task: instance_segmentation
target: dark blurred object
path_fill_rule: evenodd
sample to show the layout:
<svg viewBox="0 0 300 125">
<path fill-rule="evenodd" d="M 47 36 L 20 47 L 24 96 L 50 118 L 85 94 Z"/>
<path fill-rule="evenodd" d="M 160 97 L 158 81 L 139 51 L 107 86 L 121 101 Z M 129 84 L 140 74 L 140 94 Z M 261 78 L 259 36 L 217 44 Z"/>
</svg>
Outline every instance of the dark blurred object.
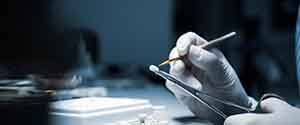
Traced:
<svg viewBox="0 0 300 125">
<path fill-rule="evenodd" d="M 2 24 L 5 24 L 5 28 L 1 28 L 1 32 L 8 34 L 8 39 L 2 39 L 0 47 L 0 78 L 23 78 L 30 74 L 36 74 L 45 75 L 79 73 L 84 74 L 83 77 L 88 76 L 84 69 L 86 69 L 90 65 L 99 63 L 100 49 L 100 41 L 96 32 L 88 28 L 74 27 L 69 27 L 62 25 L 57 26 L 54 18 L 51 12 L 53 8 L 53 2 L 55 1 L 49 0 L 42 1 L 36 0 L 23 1 L 21 0 L 8 0 L 8 16 Z"/>
<path fill-rule="evenodd" d="M 191 0 L 184 1 L 180 0 L 176 0 L 174 11 L 175 12 L 174 19 L 174 27 L 175 37 L 177 38 L 181 35 L 186 32 L 191 31 L 195 32 L 209 40 L 213 38 L 216 38 L 222 34 L 235 30 L 239 24 L 239 20 L 240 6 L 239 8 L 240 1 L 236 0 L 226 0 L 228 1 L 211 0 L 207 1 Z"/>
<path fill-rule="evenodd" d="M 97 32 L 94 31 L 90 29 L 86 28 L 81 28 L 80 30 L 79 28 L 79 32 L 81 33 L 82 40 L 83 38 L 85 45 L 86 48 L 85 49 L 88 53 L 90 56 L 91 60 L 93 64 L 99 64 L 101 60 L 101 49 L 100 51 L 101 46 L 101 42 Z"/>
<path fill-rule="evenodd" d="M 295 72 L 296 68 L 294 50 L 294 38 L 296 23 L 297 13 L 297 9 L 299 4 L 299 0 L 276 0 L 274 1 L 265 1 L 258 5 L 258 2 L 254 2 L 248 1 L 243 3 L 243 8 L 252 8 L 252 10 L 244 9 L 242 19 L 244 27 L 242 31 L 245 31 L 244 38 L 245 44 L 241 46 L 241 50 L 249 50 L 247 51 L 243 51 L 245 55 L 244 58 L 244 65 L 241 73 L 241 77 L 245 84 L 249 93 L 253 96 L 259 97 L 261 94 L 269 92 L 278 92 L 275 88 L 295 88 L 297 85 L 296 75 Z M 256 11 L 252 11 L 256 9 Z"/>
<path fill-rule="evenodd" d="M 37 91 L 30 88 L 24 89 L 26 88 L 3 88 L 3 86 L 0 90 L 0 112 L 1 124 L 14 125 L 48 125 L 48 121 L 49 105 L 50 96 L 49 93 L 45 92 Z"/>
<path fill-rule="evenodd" d="M 198 117 L 194 116 L 185 116 L 181 117 L 177 117 L 172 120 L 178 121 L 178 122 L 183 124 L 186 125 L 193 125 L 201 123 L 204 123 L 208 125 L 212 125 L 212 123 L 210 123 L 210 122 L 206 120 L 200 119 Z"/>
<path fill-rule="evenodd" d="M 277 31 L 280 30 L 284 30 L 295 29 L 295 27 L 294 25 L 297 18 L 297 14 L 294 12 L 297 12 L 298 9 L 297 8 L 299 4 L 299 1 L 297 0 L 272 0 L 273 3 L 271 8 L 272 14 L 272 26 L 273 30 Z"/>
<path fill-rule="evenodd" d="M 130 73 L 130 71 L 132 67 L 129 66 L 131 65 L 127 65 L 123 64 L 124 65 L 116 64 L 109 64 L 111 65 L 106 65 L 104 69 L 103 74 L 101 74 L 102 76 L 110 78 L 122 78 L 127 77 Z"/>
</svg>

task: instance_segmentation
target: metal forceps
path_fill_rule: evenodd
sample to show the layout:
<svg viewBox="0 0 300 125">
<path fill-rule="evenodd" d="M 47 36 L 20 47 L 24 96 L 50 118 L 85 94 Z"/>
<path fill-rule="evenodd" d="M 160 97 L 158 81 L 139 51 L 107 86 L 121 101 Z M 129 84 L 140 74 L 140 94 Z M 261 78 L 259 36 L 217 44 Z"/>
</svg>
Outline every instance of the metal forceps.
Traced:
<svg viewBox="0 0 300 125">
<path fill-rule="evenodd" d="M 261 112 L 260 106 L 258 106 L 261 101 L 266 99 L 272 97 L 278 98 L 283 100 L 283 98 L 277 95 L 272 93 L 266 94 L 263 96 L 262 97 L 256 106 L 253 106 L 253 108 L 249 108 L 244 106 L 241 106 L 232 102 L 223 100 L 212 96 L 208 94 L 188 86 L 178 79 L 172 75 L 161 70 L 159 70 L 159 68 L 153 65 L 151 65 L 150 68 L 151 71 L 160 76 L 166 80 L 168 80 L 175 84 L 176 86 L 188 94 L 195 99 L 203 104 L 211 110 L 220 116 L 225 119 L 229 116 L 225 114 L 225 113 L 214 105 L 210 104 L 206 101 L 200 96 L 204 96 L 214 101 L 222 104 L 228 106 L 239 109 L 245 113 L 255 112 L 257 113 Z"/>
</svg>

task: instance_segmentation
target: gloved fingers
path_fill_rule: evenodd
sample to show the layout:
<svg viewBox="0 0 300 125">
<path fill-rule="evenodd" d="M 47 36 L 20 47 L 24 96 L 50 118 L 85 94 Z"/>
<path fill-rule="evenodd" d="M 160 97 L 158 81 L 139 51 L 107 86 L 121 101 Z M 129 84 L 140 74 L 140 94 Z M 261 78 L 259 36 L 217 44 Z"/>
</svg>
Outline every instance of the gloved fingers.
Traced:
<svg viewBox="0 0 300 125">
<path fill-rule="evenodd" d="M 260 104 L 261 108 L 264 112 L 271 113 L 277 112 L 280 111 L 285 111 L 292 106 L 290 105 L 286 102 L 277 98 L 269 98 L 267 99 L 266 99 L 262 101 L 261 102 Z"/>
<path fill-rule="evenodd" d="M 224 125 L 265 125 L 263 124 L 266 119 L 269 119 L 267 118 L 271 116 L 267 114 L 261 114 L 245 113 L 247 114 L 243 114 L 233 115 L 229 117 L 225 120 Z"/>
<path fill-rule="evenodd" d="M 181 60 L 177 60 L 170 63 L 170 74 L 174 75 L 177 78 L 182 81 L 189 86 L 193 87 L 193 88 L 201 90 L 201 86 L 202 87 L 199 81 L 187 70 L 186 69 L 184 62 Z M 185 95 L 187 95 L 186 93 L 179 88 L 173 83 L 169 81 L 166 82 L 166 87 L 170 90 L 176 95 L 180 98 Z M 177 51 L 174 47 L 170 54 L 169 58 L 172 58 L 178 56 L 178 52 Z"/>
<path fill-rule="evenodd" d="M 186 72 L 185 64 L 182 62 L 184 61 L 178 60 L 170 64 L 170 68 L 169 73 L 180 79 L 184 81 L 186 80 L 187 76 L 191 75 L 190 74 L 187 70 Z"/>
<path fill-rule="evenodd" d="M 179 60 L 171 62 L 170 63 L 170 74 L 178 76 L 178 75 L 181 76 L 180 74 L 184 74 L 183 73 L 185 69 L 185 65 L 178 61 L 181 61 Z M 166 87 L 175 94 L 176 97 L 180 100 L 184 98 L 185 93 L 177 87 L 176 86 L 175 84 L 170 81 L 167 80 L 166 83 Z M 172 58 L 178 57 L 179 56 L 176 48 L 173 48 L 170 53 L 169 56 L 170 60 Z"/>
<path fill-rule="evenodd" d="M 218 49 L 214 48 L 215 49 L 211 49 L 211 52 L 215 54 L 218 58 L 218 59 L 223 60 L 227 60 L 223 53 Z"/>
<path fill-rule="evenodd" d="M 222 53 L 216 49 L 213 49 L 212 52 L 205 50 L 200 47 L 192 45 L 190 48 L 189 54 L 188 55 L 188 59 L 192 64 L 194 66 L 204 71 L 205 74 L 203 78 L 197 76 L 197 77 L 201 82 L 200 78 L 201 79 L 205 80 L 205 78 L 209 78 L 208 79 L 212 84 L 211 83 L 212 86 L 220 88 L 231 86 L 234 81 L 238 79 L 235 73 L 235 72 Z"/>
<path fill-rule="evenodd" d="M 176 43 L 176 47 L 178 52 L 180 56 L 183 56 L 187 54 L 189 50 L 189 47 L 192 45 L 200 45 L 207 42 L 207 41 L 195 33 L 193 32 L 189 32 L 184 34 L 179 37 Z"/>
<path fill-rule="evenodd" d="M 203 70 L 208 71 L 212 70 L 213 69 L 217 66 L 218 66 L 219 61 L 217 56 L 213 53 L 203 49 L 201 47 L 193 45 L 191 45 L 190 48 L 188 56 L 189 61 L 195 66 Z"/>
<path fill-rule="evenodd" d="M 183 61 L 179 60 L 175 60 L 177 61 L 170 62 L 170 72 L 172 68 L 172 71 L 177 73 L 184 72 L 185 68 L 185 64 L 180 63 Z M 169 59 L 175 58 L 180 56 L 179 55 L 178 52 L 176 48 L 173 48 L 170 53 L 169 55 Z"/>
<path fill-rule="evenodd" d="M 200 83 L 189 71 L 185 70 L 185 66 L 183 62 L 184 61 L 178 60 L 176 61 L 170 65 L 170 74 L 174 75 L 177 78 L 183 82 L 187 85 L 196 89 L 201 90 L 202 87 Z M 167 81 L 167 88 L 168 88 L 174 92 L 176 94 L 181 92 L 182 94 L 182 90 L 179 88 L 174 84 L 169 81 Z"/>
</svg>

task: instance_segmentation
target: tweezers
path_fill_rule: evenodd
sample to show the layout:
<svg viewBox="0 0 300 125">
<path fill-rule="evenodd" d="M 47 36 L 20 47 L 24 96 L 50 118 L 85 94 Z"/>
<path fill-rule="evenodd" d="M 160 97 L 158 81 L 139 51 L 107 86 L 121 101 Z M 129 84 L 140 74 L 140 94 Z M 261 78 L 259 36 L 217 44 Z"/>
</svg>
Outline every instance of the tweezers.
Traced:
<svg viewBox="0 0 300 125">
<path fill-rule="evenodd" d="M 151 70 L 151 71 L 160 76 L 166 80 L 168 80 L 182 90 L 201 103 L 220 116 L 225 119 L 229 116 L 225 114 L 225 113 L 214 105 L 210 104 L 201 97 L 204 96 L 212 100 L 227 106 L 232 106 L 230 107 L 236 108 L 241 110 L 245 113 L 256 112 L 261 112 L 261 109 L 258 108 L 261 106 L 257 106 L 257 105 L 251 108 L 239 105 L 229 101 L 226 101 L 210 95 L 204 92 L 198 90 L 189 86 L 172 75 L 161 70 L 160 71 L 157 67 L 157 70 Z M 272 93 L 268 93 L 268 94 L 263 95 L 258 104 L 263 100 L 267 99 L 268 98 L 273 97 L 284 100 L 283 99 L 283 98 L 277 95 Z"/>
</svg>

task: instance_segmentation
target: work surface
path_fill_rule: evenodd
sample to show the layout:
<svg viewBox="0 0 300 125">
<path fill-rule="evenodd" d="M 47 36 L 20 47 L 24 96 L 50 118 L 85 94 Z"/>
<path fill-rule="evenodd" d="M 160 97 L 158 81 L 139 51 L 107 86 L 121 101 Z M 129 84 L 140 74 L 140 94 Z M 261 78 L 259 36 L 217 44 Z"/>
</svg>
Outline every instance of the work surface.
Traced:
<svg viewBox="0 0 300 125">
<path fill-rule="evenodd" d="M 158 85 L 148 84 L 144 82 L 146 81 L 135 81 L 139 87 L 108 87 L 108 96 L 111 97 L 116 97 L 137 98 L 146 99 L 150 100 L 153 105 L 162 105 L 166 106 L 167 109 L 166 109 L 171 118 L 171 122 L 170 125 L 212 125 L 212 124 L 202 120 L 196 119 L 194 116 L 184 105 L 180 104 L 172 94 L 172 93 L 167 90 L 164 85 Z M 297 88 L 286 88 L 280 87 L 282 88 L 275 88 L 273 92 L 274 92 L 280 95 L 285 98 L 288 102 L 293 104 L 299 106 L 300 102 L 300 100 L 298 94 Z M 112 85 L 110 80 L 104 80 L 106 81 L 101 81 L 108 85 Z M 125 81 L 118 81 L 112 83 L 118 83 L 122 83 Z M 130 83 L 134 81 L 126 81 Z"/>
<path fill-rule="evenodd" d="M 150 100 L 153 105 L 162 105 L 166 106 L 167 109 L 166 109 L 172 120 L 171 121 L 170 125 L 211 125 L 211 124 L 204 121 L 199 121 L 198 119 L 194 118 L 192 113 L 183 105 L 179 103 L 173 95 L 163 86 L 149 86 L 151 87 L 138 88 L 118 89 L 109 89 L 108 94 L 108 96 L 115 97 L 122 97 L 139 98 L 146 99 Z"/>
</svg>

